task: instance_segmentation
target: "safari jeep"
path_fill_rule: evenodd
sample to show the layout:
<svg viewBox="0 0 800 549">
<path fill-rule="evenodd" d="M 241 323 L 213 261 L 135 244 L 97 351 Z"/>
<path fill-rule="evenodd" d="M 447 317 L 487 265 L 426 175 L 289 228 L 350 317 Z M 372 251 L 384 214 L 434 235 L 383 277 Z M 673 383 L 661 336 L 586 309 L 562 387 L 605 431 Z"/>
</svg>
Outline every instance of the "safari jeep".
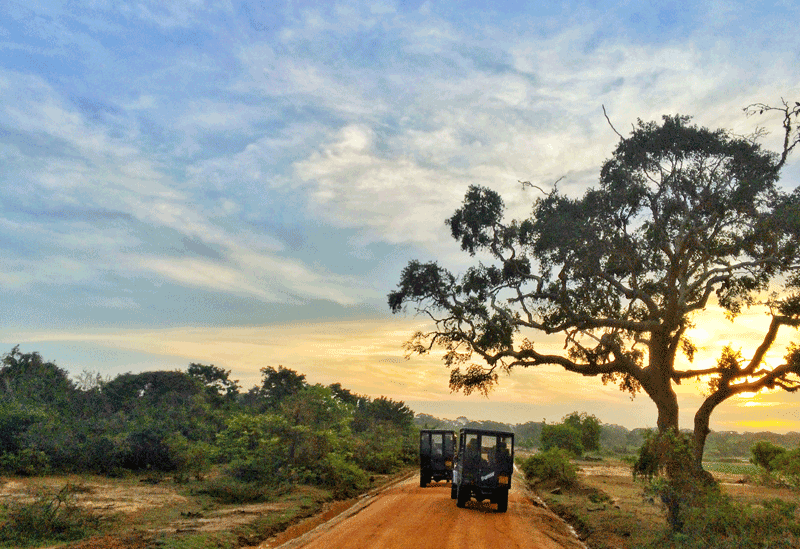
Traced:
<svg viewBox="0 0 800 549">
<path fill-rule="evenodd" d="M 497 512 L 507 512 L 508 497 L 513 469 L 514 435 L 510 432 L 463 428 L 459 434 L 458 452 L 453 470 L 453 478 L 451 490 L 451 498 L 456 499 L 458 507 L 463 508 L 472 497 L 481 502 L 488 499 L 492 503 L 497 503 Z"/>
<path fill-rule="evenodd" d="M 455 450 L 455 444 L 456 436 L 454 431 L 448 430 L 437 430 L 425 429 L 420 431 L 420 487 L 424 487 L 432 480 L 450 480 L 452 476 L 453 461 Z"/>
</svg>

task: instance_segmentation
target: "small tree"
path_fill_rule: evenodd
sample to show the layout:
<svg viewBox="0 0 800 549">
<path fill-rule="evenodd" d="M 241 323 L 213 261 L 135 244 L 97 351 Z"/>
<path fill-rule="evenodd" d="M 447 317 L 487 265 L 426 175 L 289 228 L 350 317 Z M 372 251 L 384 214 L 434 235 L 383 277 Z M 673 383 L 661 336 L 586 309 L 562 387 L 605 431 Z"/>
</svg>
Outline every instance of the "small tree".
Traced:
<svg viewBox="0 0 800 549">
<path fill-rule="evenodd" d="M 206 387 L 206 390 L 212 397 L 215 402 L 231 402 L 235 400 L 239 393 L 240 387 L 237 380 L 230 380 L 230 370 L 226 370 L 212 365 L 205 365 L 197 363 L 191 363 L 188 367 L 187 372 L 192 379 L 196 379 Z"/>
<path fill-rule="evenodd" d="M 584 451 L 598 451 L 600 448 L 600 434 L 601 432 L 600 421 L 596 416 L 585 413 L 573 412 L 563 418 L 563 423 L 576 429 L 580 435 L 580 441 Z"/>
<path fill-rule="evenodd" d="M 253 404 L 258 408 L 265 410 L 273 410 L 277 408 L 283 399 L 297 393 L 308 386 L 304 374 L 300 374 L 294 370 L 279 365 L 277 369 L 270 366 L 261 369 L 262 377 L 262 386 L 253 388 L 248 394 Z"/>
<path fill-rule="evenodd" d="M 560 424 L 544 425 L 541 432 L 541 447 L 543 451 L 547 451 L 556 448 L 569 452 L 573 456 L 579 456 L 583 454 L 584 447 L 581 441 L 581 433 L 579 428 L 568 424 L 562 423 Z"/>
<path fill-rule="evenodd" d="M 767 441 L 760 441 L 752 446 L 751 451 L 752 456 L 750 459 L 751 463 L 761 467 L 771 473 L 775 467 L 774 461 L 788 451 L 784 448 L 773 444 Z"/>
</svg>

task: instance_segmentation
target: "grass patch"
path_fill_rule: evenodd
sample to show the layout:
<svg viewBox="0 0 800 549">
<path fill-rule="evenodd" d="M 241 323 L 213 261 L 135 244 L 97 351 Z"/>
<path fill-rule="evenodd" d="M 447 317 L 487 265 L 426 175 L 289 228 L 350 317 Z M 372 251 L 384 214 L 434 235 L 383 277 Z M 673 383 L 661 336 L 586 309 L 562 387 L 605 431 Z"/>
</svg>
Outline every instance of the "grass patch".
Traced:
<svg viewBox="0 0 800 549">
<path fill-rule="evenodd" d="M 643 484 L 633 481 L 629 465 L 619 460 L 607 459 L 603 463 L 589 464 L 581 463 L 577 481 L 570 486 L 543 490 L 540 484 L 538 492 L 549 508 L 573 526 L 581 540 L 593 549 L 763 549 L 767 548 L 786 549 L 800 547 L 800 512 L 795 491 L 753 485 L 727 484 L 719 494 L 711 495 L 694 509 L 687 510 L 683 532 L 675 534 L 668 530 L 664 510 L 658 501 L 644 495 Z M 710 470 L 719 473 L 752 477 L 753 464 L 719 461 L 703 463 Z"/>
<path fill-rule="evenodd" d="M 214 479 L 202 482 L 196 489 L 197 493 L 208 495 L 221 504 L 243 504 L 272 501 L 290 490 L 290 485 L 285 485 L 277 487 L 257 482 L 243 482 L 227 476 L 221 476 Z"/>
<path fill-rule="evenodd" d="M 155 549 L 236 549 L 238 546 L 238 537 L 231 533 L 200 533 L 198 534 L 188 534 L 178 537 L 161 537 L 151 541 L 147 547 Z"/>
<path fill-rule="evenodd" d="M 596 488 L 591 487 L 579 481 L 569 487 L 553 493 L 540 494 L 550 509 L 572 526 L 581 540 L 593 549 L 630 549 L 648 546 L 659 538 L 663 526 L 655 523 L 643 522 L 641 516 L 632 510 L 623 508 L 608 494 Z"/>
<path fill-rule="evenodd" d="M 329 491 L 307 486 L 298 486 L 280 499 L 287 506 L 279 511 L 262 515 L 251 522 L 235 529 L 233 533 L 237 536 L 239 545 L 255 545 L 285 530 L 290 526 L 305 518 L 312 516 L 321 511 L 325 502 L 331 501 L 333 497 Z"/>
<path fill-rule="evenodd" d="M 84 491 L 82 487 L 67 482 L 60 490 L 53 492 L 41 490 L 31 502 L 13 501 L 2 506 L 3 521 L 0 527 L 0 543 L 7 547 L 28 547 L 48 542 L 70 541 L 80 539 L 96 531 L 100 524 L 100 516 L 78 506 L 75 502 L 75 495 Z"/>
<path fill-rule="evenodd" d="M 704 469 L 710 472 L 715 472 L 720 473 L 755 477 L 759 475 L 759 468 L 755 465 L 750 463 L 742 462 L 714 461 L 703 462 Z"/>
</svg>

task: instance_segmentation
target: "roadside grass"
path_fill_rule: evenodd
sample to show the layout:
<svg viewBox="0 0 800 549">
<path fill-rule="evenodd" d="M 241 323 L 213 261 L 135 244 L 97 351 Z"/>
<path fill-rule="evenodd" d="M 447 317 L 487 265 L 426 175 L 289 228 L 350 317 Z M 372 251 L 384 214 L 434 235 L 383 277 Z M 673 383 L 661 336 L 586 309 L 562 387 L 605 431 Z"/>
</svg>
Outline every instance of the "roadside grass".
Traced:
<svg viewBox="0 0 800 549">
<path fill-rule="evenodd" d="M 272 501 L 281 509 L 255 515 L 252 519 L 242 524 L 234 525 L 228 530 L 210 532 L 180 531 L 163 532 L 153 538 L 150 544 L 155 549 L 234 549 L 239 547 L 256 545 L 270 538 L 301 520 L 320 512 L 325 504 L 333 499 L 329 491 L 307 486 L 298 486 L 284 491 Z"/>
<path fill-rule="evenodd" d="M 533 487 L 549 508 L 573 526 L 581 540 L 592 549 L 709 549 L 792 548 L 800 546 L 800 512 L 797 508 L 798 491 L 754 484 L 749 479 L 758 479 L 758 469 L 751 464 L 743 462 L 708 462 L 703 465 L 722 481 L 723 492 L 728 498 L 718 498 L 707 510 L 696 513 L 687 524 L 686 533 L 676 535 L 668 530 L 664 511 L 660 503 L 645 495 L 642 483 L 634 481 L 630 473 L 630 465 L 619 459 L 605 458 L 602 462 L 590 463 L 575 461 L 579 468 L 578 480 L 569 487 L 545 483 Z M 745 478 L 745 483 L 736 482 Z"/>
<path fill-rule="evenodd" d="M 605 460 L 590 465 L 576 461 L 579 468 L 578 480 L 569 487 L 544 483 L 534 488 L 550 509 L 572 526 L 581 541 L 593 549 L 630 549 L 649 546 L 658 540 L 665 521 L 663 512 L 655 502 L 643 496 L 641 486 L 632 479 L 629 465 L 619 460 Z"/>
</svg>

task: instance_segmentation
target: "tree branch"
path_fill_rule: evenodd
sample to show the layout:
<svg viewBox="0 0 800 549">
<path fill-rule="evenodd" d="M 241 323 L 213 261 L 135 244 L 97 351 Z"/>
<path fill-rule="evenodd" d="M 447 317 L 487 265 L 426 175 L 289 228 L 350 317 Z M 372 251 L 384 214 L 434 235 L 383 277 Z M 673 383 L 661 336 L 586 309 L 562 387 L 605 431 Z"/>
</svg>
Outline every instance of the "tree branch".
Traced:
<svg viewBox="0 0 800 549">
<path fill-rule="evenodd" d="M 602 105 L 603 114 L 612 130 L 622 139 L 624 140 L 625 138 L 623 135 L 618 132 L 611 122 L 608 116 L 604 105 Z"/>
</svg>

